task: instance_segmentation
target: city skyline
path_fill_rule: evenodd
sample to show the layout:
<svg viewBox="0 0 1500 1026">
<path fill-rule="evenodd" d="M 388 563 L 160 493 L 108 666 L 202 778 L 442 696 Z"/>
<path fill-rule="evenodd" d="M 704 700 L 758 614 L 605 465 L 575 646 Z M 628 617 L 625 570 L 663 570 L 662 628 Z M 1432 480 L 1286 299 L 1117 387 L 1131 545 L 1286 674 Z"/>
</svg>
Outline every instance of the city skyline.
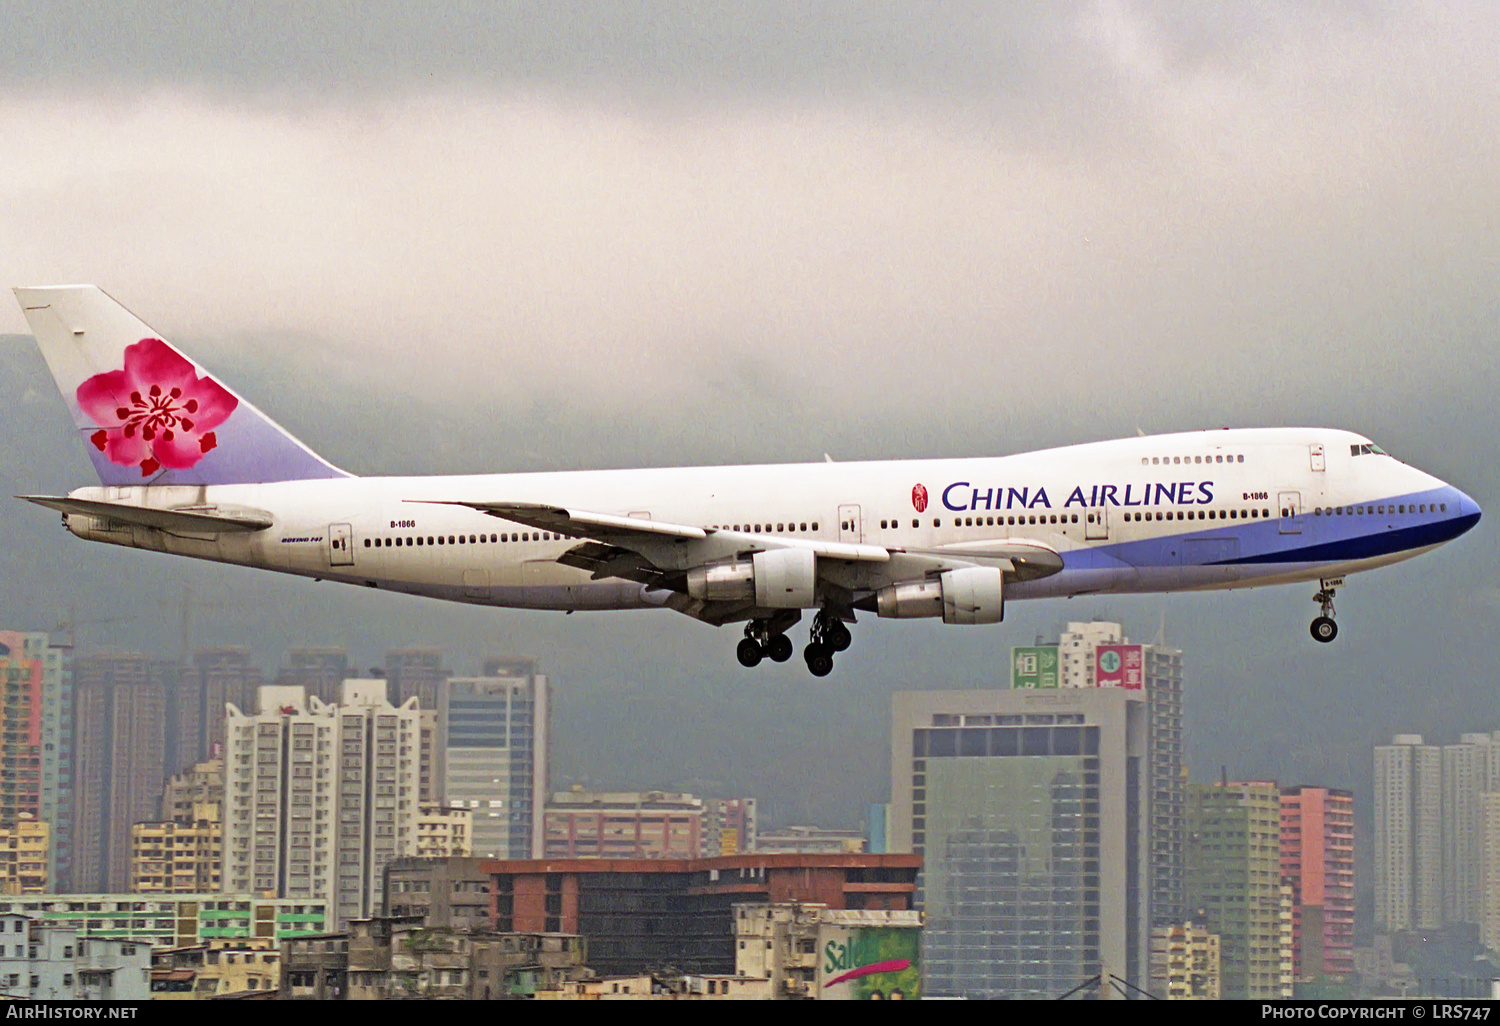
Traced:
<svg viewBox="0 0 1500 1026">
<path fill-rule="evenodd" d="M 857 19 L 832 9 L 772 4 L 758 18 L 671 9 L 652 19 L 604 4 L 561 17 L 484 8 L 443 19 L 377 6 L 348 34 L 331 7 L 312 6 L 300 27 L 254 15 L 232 35 L 200 11 L 149 3 L 78 25 L 47 9 L 7 26 L 0 103 L 13 127 L 18 172 L 0 192 L 0 262 L 8 285 L 91 278 L 192 352 L 310 446 L 355 473 L 439 473 L 999 454 L 1129 434 L 1267 423 L 1351 427 L 1493 507 L 1500 498 L 1500 431 L 1493 422 L 1497 171 L 1493 135 L 1500 71 L 1473 43 L 1496 34 L 1493 5 L 1461 2 L 1428 19 L 1405 9 L 1171 8 L 1115 4 L 1008 12 L 960 4 L 938 19 L 879 4 Z M 82 547 L 42 510 L 14 509 L 0 563 L 0 618 L 45 629 L 76 616 L 89 643 L 144 637 L 154 654 L 194 645 L 342 646 L 368 668 L 394 643 L 460 651 L 481 637 L 540 661 L 581 703 L 612 706 L 588 727 L 591 775 L 673 741 L 672 707 L 697 699 L 786 742 L 758 755 L 727 730 L 720 742 L 735 773 L 755 761 L 757 790 L 791 792 L 810 765 L 830 781 L 830 806 L 804 801 L 788 818 L 814 820 L 869 799 L 882 771 L 860 752 L 890 692 L 916 673 L 948 688 L 993 682 L 995 656 L 1068 620 L 1169 621 L 1171 644 L 1200 655 L 1190 766 L 1364 788 L 1367 746 L 1402 729 L 1435 735 L 1488 715 L 1490 667 L 1500 661 L 1500 540 L 1484 523 L 1454 547 L 1351 580 L 1339 593 L 1341 639 L 1323 652 L 1303 640 L 1312 589 L 1013 605 L 1003 625 L 957 633 L 909 623 L 864 630 L 826 686 L 722 666 L 725 634 L 667 616 L 494 613 Z M 0 315 L 0 476 L 12 495 L 63 491 L 91 480 L 84 454 L 14 305 Z M 689 757 L 683 776 L 713 781 L 718 766 Z M 87 63 L 52 51 L 63 38 L 88 46 Z M 185 586 L 217 615 L 175 605 Z"/>
</svg>

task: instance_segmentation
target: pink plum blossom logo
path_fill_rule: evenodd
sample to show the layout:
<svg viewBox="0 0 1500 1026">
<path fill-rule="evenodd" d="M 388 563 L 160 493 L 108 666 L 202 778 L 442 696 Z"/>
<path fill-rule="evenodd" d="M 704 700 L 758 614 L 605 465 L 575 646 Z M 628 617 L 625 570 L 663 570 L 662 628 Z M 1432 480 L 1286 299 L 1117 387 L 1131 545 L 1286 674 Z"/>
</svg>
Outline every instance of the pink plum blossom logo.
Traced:
<svg viewBox="0 0 1500 1026">
<path fill-rule="evenodd" d="M 88 440 L 114 464 L 140 467 L 142 477 L 149 477 L 161 469 L 190 469 L 218 444 L 214 429 L 225 421 L 238 405 L 238 400 L 214 380 L 196 375 L 194 366 L 160 339 L 146 338 L 125 348 L 123 369 L 99 373 L 82 383 L 75 394 L 81 408 L 100 428 Z"/>
</svg>

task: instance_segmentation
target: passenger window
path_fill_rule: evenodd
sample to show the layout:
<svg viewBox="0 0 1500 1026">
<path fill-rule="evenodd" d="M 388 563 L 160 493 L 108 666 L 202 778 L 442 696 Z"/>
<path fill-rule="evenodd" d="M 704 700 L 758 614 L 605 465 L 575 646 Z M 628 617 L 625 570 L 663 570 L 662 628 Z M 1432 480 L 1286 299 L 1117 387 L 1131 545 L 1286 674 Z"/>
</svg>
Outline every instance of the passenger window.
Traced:
<svg viewBox="0 0 1500 1026">
<path fill-rule="evenodd" d="M 807 523 L 803 522 L 804 523 L 800 523 L 800 531 L 805 532 L 809 529 Z"/>
<path fill-rule="evenodd" d="M 941 527 L 941 518 L 934 518 L 933 523 L 933 527 Z"/>
<path fill-rule="evenodd" d="M 919 528 L 919 520 L 915 518 L 912 521 L 912 528 Z"/>
<path fill-rule="evenodd" d="M 784 533 L 784 523 L 779 523 L 776 525 L 778 533 Z"/>
</svg>

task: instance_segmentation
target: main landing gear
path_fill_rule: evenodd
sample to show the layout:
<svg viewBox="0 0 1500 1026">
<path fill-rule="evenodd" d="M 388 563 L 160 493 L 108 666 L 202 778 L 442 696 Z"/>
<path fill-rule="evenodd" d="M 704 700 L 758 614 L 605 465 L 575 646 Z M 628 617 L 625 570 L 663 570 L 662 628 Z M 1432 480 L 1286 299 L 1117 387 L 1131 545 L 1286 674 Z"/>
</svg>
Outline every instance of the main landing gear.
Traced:
<svg viewBox="0 0 1500 1026">
<path fill-rule="evenodd" d="M 1323 643 L 1332 642 L 1337 636 L 1338 628 L 1334 619 L 1335 613 L 1333 602 L 1335 594 L 1335 584 L 1343 582 L 1326 580 L 1321 583 L 1320 591 L 1313 598 L 1320 604 L 1321 614 L 1312 621 L 1310 628 L 1311 636 L 1317 641 Z"/>
<path fill-rule="evenodd" d="M 793 644 L 785 632 L 799 617 L 794 610 L 769 619 L 752 620 L 745 626 L 745 636 L 738 644 L 735 655 L 744 667 L 756 667 L 766 656 L 778 663 L 788 661 L 793 653 Z M 825 609 L 815 614 L 804 656 L 810 671 L 816 676 L 826 676 L 833 670 L 833 655 L 849 648 L 853 638 L 848 628 L 838 616 Z"/>
<path fill-rule="evenodd" d="M 739 642 L 736 651 L 739 662 L 747 668 L 757 666 L 767 655 L 775 662 L 785 662 L 791 658 L 794 648 L 791 639 L 784 633 L 799 618 L 794 611 L 790 617 L 783 615 L 767 620 L 752 620 L 746 626 L 744 639 Z"/>
<path fill-rule="evenodd" d="M 847 650 L 852 641 L 852 636 L 843 621 L 824 609 L 815 615 L 810 633 L 810 641 L 804 651 L 804 656 L 811 674 L 821 677 L 827 675 L 833 670 L 833 654 Z"/>
</svg>

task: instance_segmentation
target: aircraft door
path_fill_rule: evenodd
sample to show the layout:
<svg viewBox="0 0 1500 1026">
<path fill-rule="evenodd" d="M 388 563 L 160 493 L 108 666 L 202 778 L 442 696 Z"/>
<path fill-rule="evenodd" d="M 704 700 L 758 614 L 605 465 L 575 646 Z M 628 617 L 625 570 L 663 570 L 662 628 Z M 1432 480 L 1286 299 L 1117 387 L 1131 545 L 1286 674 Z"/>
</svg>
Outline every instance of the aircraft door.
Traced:
<svg viewBox="0 0 1500 1026">
<path fill-rule="evenodd" d="M 1301 520 L 1300 491 L 1279 491 L 1278 496 L 1279 518 L 1279 534 L 1301 534 Z"/>
<path fill-rule="evenodd" d="M 840 532 L 839 537 L 840 542 L 855 543 L 862 543 L 861 507 L 856 504 L 839 505 Z"/>
<path fill-rule="evenodd" d="M 1107 540 L 1109 537 L 1108 506 L 1102 506 L 1085 511 L 1085 540 Z"/>
<path fill-rule="evenodd" d="M 329 566 L 353 566 L 354 560 L 352 545 L 352 530 L 350 524 L 330 524 L 328 535 L 329 551 L 328 549 Z"/>
</svg>

